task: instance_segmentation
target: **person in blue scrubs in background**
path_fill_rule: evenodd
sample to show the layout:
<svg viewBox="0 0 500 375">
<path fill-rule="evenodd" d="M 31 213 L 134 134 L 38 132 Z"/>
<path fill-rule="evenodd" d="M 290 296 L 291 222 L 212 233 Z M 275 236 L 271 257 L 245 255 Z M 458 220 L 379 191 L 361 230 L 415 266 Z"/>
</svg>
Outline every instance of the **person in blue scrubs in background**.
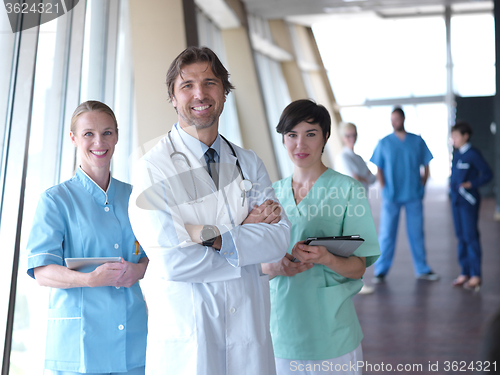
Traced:
<svg viewBox="0 0 500 375">
<path fill-rule="evenodd" d="M 481 152 L 470 144 L 470 138 L 472 134 L 472 128 L 467 122 L 459 121 L 450 129 L 454 147 L 450 185 L 451 203 L 456 235 L 458 240 L 458 259 L 461 269 L 461 273 L 453 282 L 453 286 L 461 286 L 478 291 L 481 284 L 481 249 L 477 224 L 479 219 L 480 197 L 478 188 L 491 180 L 493 176 L 490 168 L 482 156 Z"/>
<path fill-rule="evenodd" d="M 425 185 L 429 176 L 429 162 L 433 157 L 425 142 L 420 136 L 406 132 L 404 125 L 405 115 L 402 109 L 398 107 L 392 111 L 391 120 L 394 132 L 381 140 L 376 147 L 370 160 L 378 167 L 377 178 L 382 188 L 382 202 L 379 229 L 379 239 L 381 255 L 375 264 L 373 283 L 383 282 L 392 264 L 395 248 L 400 210 L 403 206 L 406 211 L 407 232 L 416 276 L 420 279 L 435 281 L 440 277 L 434 273 L 427 264 L 424 236 L 423 219 L 423 207 L 422 203 Z M 421 166 L 425 168 L 422 176 L 421 172 Z"/>
<path fill-rule="evenodd" d="M 128 204 L 132 186 L 110 177 L 110 163 L 118 137 L 117 121 L 111 109 L 105 104 L 95 101 L 88 101 L 79 105 L 72 116 L 70 138 L 77 149 L 80 165 L 74 177 L 45 191 L 41 196 L 35 215 L 27 246 L 28 274 L 36 279 L 39 285 L 51 287 L 49 307 L 45 364 L 46 374 L 63 375 L 79 373 L 94 374 L 122 374 L 137 375 L 144 374 L 147 328 L 147 316 L 146 305 L 138 281 L 145 275 L 148 259 L 137 242 L 128 219 Z M 65 258 L 84 258 L 88 257 L 121 257 L 121 262 L 105 263 L 90 272 L 80 272 L 65 267 Z"/>
</svg>

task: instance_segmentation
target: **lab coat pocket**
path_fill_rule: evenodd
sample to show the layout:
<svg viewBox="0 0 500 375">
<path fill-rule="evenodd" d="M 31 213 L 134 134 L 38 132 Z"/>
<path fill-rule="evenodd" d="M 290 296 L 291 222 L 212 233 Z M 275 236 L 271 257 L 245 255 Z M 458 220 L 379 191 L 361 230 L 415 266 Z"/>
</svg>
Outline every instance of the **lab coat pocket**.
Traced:
<svg viewBox="0 0 500 375">
<path fill-rule="evenodd" d="M 79 363 L 80 359 L 81 329 L 82 322 L 81 313 L 81 308 L 58 308 L 56 309 L 49 309 L 48 316 L 47 338 L 46 351 L 46 361 L 74 362 Z"/>
</svg>

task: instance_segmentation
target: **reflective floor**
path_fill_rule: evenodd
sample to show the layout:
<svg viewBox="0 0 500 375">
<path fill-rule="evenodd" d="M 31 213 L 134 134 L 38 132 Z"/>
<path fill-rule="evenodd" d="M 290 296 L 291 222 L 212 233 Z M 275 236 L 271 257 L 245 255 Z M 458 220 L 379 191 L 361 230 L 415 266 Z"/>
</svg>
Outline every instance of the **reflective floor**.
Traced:
<svg viewBox="0 0 500 375">
<path fill-rule="evenodd" d="M 500 223 L 493 220 L 495 205 L 494 198 L 483 198 L 480 217 L 481 242 L 483 249 L 483 287 L 476 293 L 450 285 L 460 272 L 456 254 L 456 240 L 446 186 L 431 183 L 427 189 L 424 208 L 428 265 L 442 278 L 438 281 L 415 280 L 406 234 L 406 227 L 404 213 L 400 219 L 396 252 L 393 265 L 384 284 L 378 284 L 373 294 L 355 296 L 354 300 L 357 312 L 365 337 L 362 343 L 366 368 L 364 374 L 396 373 L 413 374 L 471 374 L 475 373 L 463 366 L 477 359 L 482 330 L 485 324 L 500 307 Z M 377 228 L 380 202 L 375 188 L 370 191 L 370 202 Z M 365 273 L 365 283 L 372 286 L 373 266 Z"/>
</svg>

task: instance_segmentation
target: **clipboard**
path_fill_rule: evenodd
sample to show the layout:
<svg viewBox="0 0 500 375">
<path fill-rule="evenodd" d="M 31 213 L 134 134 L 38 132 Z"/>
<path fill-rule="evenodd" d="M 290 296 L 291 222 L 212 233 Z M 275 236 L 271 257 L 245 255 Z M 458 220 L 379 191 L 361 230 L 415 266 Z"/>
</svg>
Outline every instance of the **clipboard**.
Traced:
<svg viewBox="0 0 500 375">
<path fill-rule="evenodd" d="M 310 237 L 305 240 L 305 245 L 316 246 L 324 246 L 328 251 L 334 255 L 347 258 L 352 255 L 355 250 L 365 241 L 358 235 L 351 235 L 349 236 L 318 237 Z"/>
<path fill-rule="evenodd" d="M 67 267 L 73 270 L 80 271 L 84 269 L 87 270 L 92 270 L 105 263 L 114 262 L 121 262 L 122 258 L 120 257 L 90 257 L 86 258 L 65 258 L 65 262 Z"/>
</svg>

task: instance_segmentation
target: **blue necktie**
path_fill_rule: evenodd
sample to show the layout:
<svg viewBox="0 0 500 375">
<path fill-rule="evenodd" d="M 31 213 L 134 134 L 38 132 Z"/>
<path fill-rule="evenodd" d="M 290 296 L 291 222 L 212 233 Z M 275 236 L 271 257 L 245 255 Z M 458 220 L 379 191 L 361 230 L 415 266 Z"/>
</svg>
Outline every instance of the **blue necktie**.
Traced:
<svg viewBox="0 0 500 375">
<path fill-rule="evenodd" d="M 216 152 L 214 149 L 210 148 L 204 154 L 207 165 L 208 172 L 209 174 L 212 178 L 214 182 L 217 189 L 218 189 L 219 178 L 217 170 L 215 163 L 216 163 L 215 158 Z"/>
</svg>

